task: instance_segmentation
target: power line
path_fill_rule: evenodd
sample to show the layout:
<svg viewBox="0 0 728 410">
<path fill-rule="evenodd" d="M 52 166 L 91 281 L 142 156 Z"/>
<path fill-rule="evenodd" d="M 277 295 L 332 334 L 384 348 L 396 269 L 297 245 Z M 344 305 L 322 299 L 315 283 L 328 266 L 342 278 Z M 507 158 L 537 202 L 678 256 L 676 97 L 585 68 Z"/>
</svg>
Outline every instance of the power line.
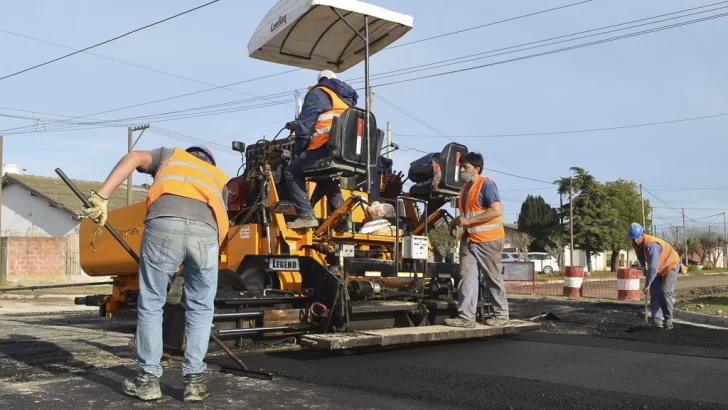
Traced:
<svg viewBox="0 0 728 410">
<path fill-rule="evenodd" d="M 183 76 L 153 68 L 130 62 L 94 53 L 86 52 L 86 54 L 92 55 L 101 58 L 131 66 L 154 72 L 196 83 L 215 87 L 219 87 L 228 91 L 255 97 L 254 95 L 230 88 L 217 86 L 217 85 Z M 79 51 L 78 49 L 49 41 L 6 30 L 0 29 L 0 32 L 46 44 L 47 44 L 62 48 Z"/>
<path fill-rule="evenodd" d="M 674 28 L 727 16 L 728 12 L 716 15 L 660 27 L 628 34 L 576 45 L 548 51 L 519 57 L 486 64 L 448 71 L 438 73 L 424 76 L 416 77 L 379 84 L 371 85 L 372 88 L 381 87 L 426 79 L 435 78 L 447 75 L 455 74 L 518 61 L 544 56 L 596 45 L 655 32 Z"/>
<path fill-rule="evenodd" d="M 429 37 L 389 47 L 384 50 L 389 50 L 410 45 L 432 40 L 458 34 L 469 31 L 491 26 L 520 19 L 554 11 L 590 2 L 593 0 L 588 0 L 544 10 L 497 21 L 476 26 L 458 30 Z"/>
<path fill-rule="evenodd" d="M 726 1 L 703 6 L 680 10 L 673 12 L 625 22 L 549 38 L 491 50 L 414 66 L 402 69 L 397 69 L 372 75 L 372 79 L 380 79 L 392 77 L 461 64 L 468 62 L 544 47 L 607 34 L 620 31 L 646 26 L 658 23 L 682 18 L 699 14 L 707 13 L 718 10 L 728 8 L 728 6 L 719 7 L 714 9 L 701 11 L 696 13 L 686 14 L 661 20 L 654 21 L 588 35 L 579 37 L 574 36 L 645 21 L 667 16 L 684 13 L 688 11 L 709 7 L 717 4 L 728 3 L 727 1 Z M 363 77 L 359 77 L 353 80 L 346 80 L 354 83 L 363 81 Z M 547 43 L 548 41 L 563 39 L 569 37 L 574 37 L 569 39 Z M 507 52 L 501 51 L 512 50 Z M 531 47 L 526 46 L 536 45 Z"/>
<path fill-rule="evenodd" d="M 589 46 L 636 36 L 686 25 L 721 17 L 728 15 L 728 13 L 716 15 L 661 27 L 609 38 L 589 43 L 585 43 L 577 45 L 535 54 L 520 57 L 488 64 L 425 76 L 399 80 L 387 83 L 377 85 L 374 87 L 396 84 L 447 75 L 469 70 L 475 69 L 527 59 Z M 201 93 L 209 90 L 203 90 L 149 102 L 102 112 L 74 118 L 75 119 L 121 110 L 134 107 L 163 101 L 184 96 Z M 268 77 L 284 74 L 286 72 L 272 74 Z M 285 93 L 273 94 L 266 97 L 271 97 Z M 0 131 L 0 132 L 5 133 L 14 129 Z M 235 85 L 236 84 L 230 84 L 226 86 Z M 245 81 L 254 81 L 255 79 Z M 258 77 L 258 79 L 266 77 Z"/>
<path fill-rule="evenodd" d="M 728 116 L 728 112 L 718 114 L 664 121 L 638 124 L 620 126 L 597 128 L 570 130 L 563 131 L 543 132 L 531 133 L 509 134 L 472 135 L 455 135 L 454 138 L 497 138 L 512 137 L 535 136 L 543 136 L 563 134 L 588 133 L 591 132 L 608 131 L 632 128 L 644 127 L 692 121 L 719 117 Z M 406 134 L 395 134 L 396 136 L 426 138 L 436 138 L 440 136 L 434 135 Z"/>
<path fill-rule="evenodd" d="M 91 49 L 111 42 L 140 31 L 162 23 L 181 16 L 210 5 L 221 0 L 214 0 L 207 3 L 158 21 L 128 32 L 118 36 L 93 45 L 46 62 L 36 65 L 14 73 L 1 77 L 0 76 L 0 81 L 32 70 L 52 63 L 72 56 L 74 55 Z"/>
<path fill-rule="evenodd" d="M 553 182 L 527 177 L 506 172 L 489 168 L 484 168 L 484 170 L 506 175 L 522 179 L 553 185 Z M 400 145 L 401 148 L 404 148 L 403 151 L 410 151 L 410 150 L 418 152 L 425 154 L 430 154 L 430 152 L 424 151 L 416 148 L 404 146 Z"/>
<path fill-rule="evenodd" d="M 92 115 L 96 115 L 135 107 L 169 100 L 201 93 L 218 89 L 223 89 L 247 95 L 251 95 L 237 90 L 231 89 L 228 87 L 252 81 L 303 70 L 300 68 L 285 71 L 268 76 L 261 77 L 251 80 L 246 80 L 221 86 L 218 86 L 186 77 L 132 63 L 92 53 L 87 53 L 95 56 L 126 64 L 186 80 L 213 86 L 213 88 L 152 101 L 135 105 L 124 107 L 110 111 L 92 114 L 75 118 L 84 118 Z M 474 27 L 454 31 L 425 39 L 417 40 L 413 42 L 402 44 L 388 48 L 395 48 L 456 34 L 475 29 L 515 20 L 564 8 L 592 1 L 588 0 L 580 2 L 515 17 Z M 55 43 L 16 33 L 5 30 L 0 30 L 2 32 L 32 40 L 41 42 L 64 48 L 73 49 L 69 47 Z M 258 98 L 272 98 L 280 95 L 280 93 L 276 95 L 257 97 Z M 83 52 L 88 49 L 78 50 L 76 52 Z M 2 132 L 9 131 L 4 129 Z"/>
<path fill-rule="evenodd" d="M 451 141 L 456 142 L 452 138 L 446 135 L 446 134 L 430 125 L 412 114 L 388 100 L 383 96 L 381 94 L 377 94 L 377 98 L 413 119 L 419 123 L 434 131 L 438 133 L 443 137 Z M 504 166 L 519 171 L 518 167 L 521 171 L 529 171 L 508 162 L 496 160 L 491 158 L 490 160 L 494 162 L 499 163 Z"/>
</svg>

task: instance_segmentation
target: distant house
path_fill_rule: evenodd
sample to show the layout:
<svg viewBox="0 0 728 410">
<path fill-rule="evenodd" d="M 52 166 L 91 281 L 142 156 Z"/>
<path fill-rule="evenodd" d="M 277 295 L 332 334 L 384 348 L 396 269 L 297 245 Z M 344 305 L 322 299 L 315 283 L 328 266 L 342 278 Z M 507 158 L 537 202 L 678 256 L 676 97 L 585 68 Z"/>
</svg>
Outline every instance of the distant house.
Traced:
<svg viewBox="0 0 728 410">
<path fill-rule="evenodd" d="M 82 216 L 82 204 L 79 199 L 60 178 L 10 173 L 5 173 L 2 178 L 2 212 L 0 224 L 1 231 L 0 236 L 41 236 L 60 237 L 77 232 Z M 110 198 L 108 206 L 109 211 L 126 206 L 127 202 L 126 185 L 121 185 Z M 101 187 L 102 182 L 96 181 L 72 180 L 84 195 L 90 195 L 91 191 Z M 145 200 L 147 191 L 144 186 L 133 185 L 132 202 L 137 203 Z"/>
<path fill-rule="evenodd" d="M 7 256 L 0 262 L 0 278 L 23 282 L 27 280 L 54 275 L 70 280 L 73 276 L 84 275 L 80 263 L 79 241 L 78 232 L 80 223 L 83 218 L 81 201 L 60 178 L 21 174 L 6 172 L 2 178 L 2 203 L 0 253 Z M 127 205 L 126 185 L 121 185 L 109 199 L 108 207 L 110 211 Z M 71 180 L 84 195 L 89 195 L 91 191 L 101 187 L 102 181 Z M 133 203 L 145 201 L 147 190 L 142 186 L 134 185 L 132 195 Z"/>
</svg>

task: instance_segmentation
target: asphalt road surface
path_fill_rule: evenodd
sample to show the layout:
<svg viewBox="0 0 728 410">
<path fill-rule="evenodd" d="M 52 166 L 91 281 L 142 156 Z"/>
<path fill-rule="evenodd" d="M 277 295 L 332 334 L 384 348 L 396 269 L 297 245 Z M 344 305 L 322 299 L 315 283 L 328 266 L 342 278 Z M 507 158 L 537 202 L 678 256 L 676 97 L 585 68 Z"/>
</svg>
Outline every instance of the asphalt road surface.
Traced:
<svg viewBox="0 0 728 410">
<path fill-rule="evenodd" d="M 529 317 L 547 310 L 555 313 L 562 321 L 544 322 L 541 331 L 496 339 L 354 353 L 284 352 L 243 357 L 248 366 L 274 372 L 278 377 L 271 382 L 217 373 L 217 365 L 233 366 L 228 359 L 211 359 L 211 395 L 204 405 L 183 404 L 179 361 L 165 361 L 165 373 L 162 379 L 163 399 L 153 405 L 125 396 L 120 389 L 122 380 L 134 374 L 134 353 L 128 347 L 134 324 L 96 317 L 94 311 L 66 312 L 44 306 L 40 313 L 25 309 L 17 313 L 0 315 L 0 408 L 115 408 L 146 407 L 171 408 L 432 409 L 466 408 L 543 409 L 706 409 L 728 408 L 728 330 L 712 330 L 678 325 L 670 332 L 640 327 L 640 306 L 619 304 L 513 300 L 513 316 Z"/>
</svg>

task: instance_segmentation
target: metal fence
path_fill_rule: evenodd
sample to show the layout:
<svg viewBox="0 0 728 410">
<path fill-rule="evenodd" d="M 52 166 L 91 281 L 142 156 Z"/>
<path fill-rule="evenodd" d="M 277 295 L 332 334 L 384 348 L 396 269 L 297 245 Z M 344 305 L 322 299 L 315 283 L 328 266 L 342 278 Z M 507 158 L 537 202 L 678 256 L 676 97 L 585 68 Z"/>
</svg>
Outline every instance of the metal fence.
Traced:
<svg viewBox="0 0 728 410">
<path fill-rule="evenodd" d="M 564 280 L 563 273 L 556 273 L 547 275 L 535 273 L 532 262 L 502 262 L 507 294 L 541 296 L 564 296 Z M 585 273 L 580 289 L 579 296 L 589 298 L 601 298 L 616 299 L 618 295 L 617 286 L 617 273 L 593 275 Z"/>
</svg>

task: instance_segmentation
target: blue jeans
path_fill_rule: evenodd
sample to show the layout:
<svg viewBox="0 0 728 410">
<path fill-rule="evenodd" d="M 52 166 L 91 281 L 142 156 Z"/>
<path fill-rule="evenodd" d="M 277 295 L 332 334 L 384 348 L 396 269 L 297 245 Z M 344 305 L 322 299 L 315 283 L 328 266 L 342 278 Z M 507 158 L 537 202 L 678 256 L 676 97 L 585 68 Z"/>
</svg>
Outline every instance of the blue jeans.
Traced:
<svg viewBox="0 0 728 410">
<path fill-rule="evenodd" d="M 312 208 L 310 200 L 306 191 L 305 179 L 302 172 L 303 167 L 312 162 L 328 156 L 329 154 L 328 149 L 325 145 L 314 150 L 303 152 L 290 162 L 285 171 L 284 174 L 289 190 L 291 200 L 299 218 L 309 218 L 314 216 L 314 212 Z M 328 200 L 329 212 L 333 212 L 337 208 L 344 202 L 340 187 L 337 182 L 319 181 L 317 185 L 325 184 L 325 193 Z"/>
<path fill-rule="evenodd" d="M 218 235 L 216 229 L 205 223 L 182 218 L 160 217 L 146 221 L 141 246 L 139 281 L 138 316 L 136 339 L 137 364 L 144 371 L 159 376 L 163 373 L 160 364 L 163 347 L 162 335 L 163 307 L 166 303 L 168 282 L 178 267 L 183 266 L 186 331 L 186 343 L 183 375 L 201 373 L 207 368 L 204 359 L 208 349 L 214 309 L 213 303 L 217 288 L 218 266 Z"/>
</svg>

